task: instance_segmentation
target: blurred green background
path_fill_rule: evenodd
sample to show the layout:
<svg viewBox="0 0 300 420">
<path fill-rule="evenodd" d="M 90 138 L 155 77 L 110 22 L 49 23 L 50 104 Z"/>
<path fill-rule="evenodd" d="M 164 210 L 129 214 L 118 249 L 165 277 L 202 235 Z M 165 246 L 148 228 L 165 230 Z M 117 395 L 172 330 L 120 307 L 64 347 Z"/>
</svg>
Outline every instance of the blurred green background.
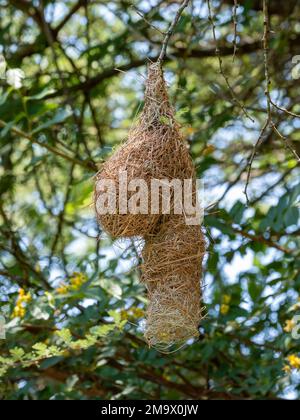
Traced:
<svg viewBox="0 0 300 420">
<path fill-rule="evenodd" d="M 142 105 L 147 62 L 158 57 L 164 32 L 176 13 L 179 1 L 80 0 L 76 1 L 36 0 L 0 0 L 0 53 L 9 65 L 2 73 L 0 83 L 0 314 L 6 318 L 6 340 L 0 340 L 0 399 L 255 399 L 300 398 L 300 354 L 297 318 L 300 314 L 300 276 L 299 167 L 295 156 L 300 154 L 300 120 L 294 114 L 299 114 L 300 46 L 299 1 L 269 1 L 270 22 L 268 71 L 270 76 L 270 97 L 279 107 L 272 106 L 272 119 L 282 137 L 267 124 L 254 160 L 248 190 L 249 204 L 244 193 L 251 154 L 267 118 L 266 65 L 262 40 L 264 31 L 262 1 L 248 0 L 235 8 L 233 0 L 211 2 L 212 20 L 208 15 L 208 3 L 201 0 L 192 1 L 182 17 L 171 40 L 165 67 L 165 75 L 183 132 L 188 140 L 199 178 L 203 179 L 205 187 L 204 201 L 206 212 L 204 227 L 209 245 L 205 263 L 204 300 L 207 315 L 201 326 L 199 339 L 189 343 L 179 351 L 166 356 L 148 348 L 142 337 L 146 301 L 144 288 L 139 282 L 137 244 L 131 241 L 111 242 L 96 225 L 92 204 L 93 177 L 99 164 L 126 136 Z M 14 78 L 22 87 L 10 83 L 5 70 L 20 68 L 25 73 Z M 219 52 L 216 57 L 216 41 L 212 34 L 213 19 Z"/>
</svg>

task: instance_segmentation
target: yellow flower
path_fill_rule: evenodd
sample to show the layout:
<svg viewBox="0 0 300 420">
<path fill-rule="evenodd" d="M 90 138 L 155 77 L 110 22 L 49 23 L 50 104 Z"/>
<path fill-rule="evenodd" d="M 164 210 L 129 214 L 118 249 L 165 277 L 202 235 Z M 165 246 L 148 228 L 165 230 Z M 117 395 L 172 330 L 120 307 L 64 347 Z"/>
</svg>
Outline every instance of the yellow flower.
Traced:
<svg viewBox="0 0 300 420">
<path fill-rule="evenodd" d="M 127 321 L 129 317 L 129 316 L 128 312 L 124 309 L 123 310 L 122 309 L 120 313 L 121 315 L 121 320 L 125 321 L 125 320 Z"/>
<path fill-rule="evenodd" d="M 74 272 L 70 279 L 71 289 L 74 290 L 79 290 L 83 284 L 87 282 L 87 276 L 82 273 Z"/>
<path fill-rule="evenodd" d="M 288 360 L 291 367 L 291 368 L 296 369 L 300 369 L 300 359 L 299 357 L 295 355 L 292 355 L 287 358 L 287 360 Z"/>
<path fill-rule="evenodd" d="M 230 303 L 232 299 L 230 295 L 224 295 L 222 298 L 222 304 L 220 309 L 220 313 L 223 315 L 227 315 L 230 309 Z"/>
<path fill-rule="evenodd" d="M 21 319 L 25 317 L 26 312 L 24 307 L 22 307 L 18 302 L 12 314 L 12 318 L 21 318 Z"/>
<path fill-rule="evenodd" d="M 24 318 L 26 314 L 26 310 L 25 307 L 32 299 L 31 295 L 28 291 L 27 295 L 22 287 L 19 291 L 19 293 L 17 301 L 16 300 L 16 305 L 11 316 L 13 318 Z"/>
<path fill-rule="evenodd" d="M 284 372 L 288 374 L 290 374 L 292 371 L 291 366 L 287 365 L 285 365 L 283 369 Z"/>
<path fill-rule="evenodd" d="M 76 291 L 80 289 L 82 285 L 88 281 L 88 279 L 86 275 L 82 273 L 74 272 L 72 276 L 70 278 L 69 284 L 62 283 L 56 290 L 57 293 L 62 295 L 67 294 L 70 290 Z"/>
<path fill-rule="evenodd" d="M 294 312 L 299 310 L 300 308 L 300 302 L 299 302 L 295 304 L 289 308 L 289 312 Z"/>
<path fill-rule="evenodd" d="M 231 300 L 231 296 L 229 295 L 224 295 L 222 299 L 223 304 L 228 305 L 230 304 Z"/>
<path fill-rule="evenodd" d="M 26 294 L 24 289 L 21 288 L 19 291 L 18 302 L 21 303 L 29 303 L 32 299 L 30 292 L 29 292 Z"/>
<path fill-rule="evenodd" d="M 220 311 L 222 315 L 227 315 L 230 309 L 229 305 L 224 304 L 222 305 L 221 306 Z"/>
<path fill-rule="evenodd" d="M 144 316 L 144 312 L 141 308 L 137 307 L 132 307 L 130 313 L 131 311 L 131 315 L 135 318 L 143 318 Z"/>
<path fill-rule="evenodd" d="M 191 135 L 195 133 L 197 130 L 193 127 L 186 127 L 186 128 L 185 130 L 187 135 Z"/>
<path fill-rule="evenodd" d="M 68 286 L 63 284 L 61 286 L 56 289 L 56 292 L 61 295 L 67 294 L 68 292 Z"/>
<path fill-rule="evenodd" d="M 296 326 L 296 324 L 294 320 L 288 320 L 285 325 L 284 330 L 287 333 L 291 333 Z"/>
<path fill-rule="evenodd" d="M 132 307 L 127 310 L 123 309 L 122 311 L 121 309 L 121 319 L 124 320 L 128 320 L 129 318 L 133 318 L 137 319 L 139 318 L 143 318 L 145 315 L 144 311 L 141 308 L 137 307 Z"/>
<path fill-rule="evenodd" d="M 22 298 L 22 302 L 27 303 L 31 302 L 32 298 L 30 293 L 25 294 Z"/>
<path fill-rule="evenodd" d="M 210 155 L 211 154 L 217 149 L 214 148 L 216 147 L 212 145 L 208 145 L 203 151 L 203 155 L 206 156 Z"/>
</svg>

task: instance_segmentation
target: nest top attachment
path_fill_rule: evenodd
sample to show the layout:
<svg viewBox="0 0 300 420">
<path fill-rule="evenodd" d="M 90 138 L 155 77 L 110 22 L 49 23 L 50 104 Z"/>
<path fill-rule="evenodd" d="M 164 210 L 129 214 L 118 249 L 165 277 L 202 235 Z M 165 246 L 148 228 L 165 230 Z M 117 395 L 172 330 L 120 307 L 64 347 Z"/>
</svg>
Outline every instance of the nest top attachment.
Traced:
<svg viewBox="0 0 300 420">
<path fill-rule="evenodd" d="M 140 120 L 140 125 L 147 129 L 153 128 L 154 129 L 167 124 L 174 127 L 179 128 L 179 127 L 175 120 L 175 113 L 173 108 L 170 103 L 166 84 L 161 66 L 159 63 L 151 63 L 148 68 L 148 75 L 146 83 L 145 98 L 145 105 Z"/>
</svg>

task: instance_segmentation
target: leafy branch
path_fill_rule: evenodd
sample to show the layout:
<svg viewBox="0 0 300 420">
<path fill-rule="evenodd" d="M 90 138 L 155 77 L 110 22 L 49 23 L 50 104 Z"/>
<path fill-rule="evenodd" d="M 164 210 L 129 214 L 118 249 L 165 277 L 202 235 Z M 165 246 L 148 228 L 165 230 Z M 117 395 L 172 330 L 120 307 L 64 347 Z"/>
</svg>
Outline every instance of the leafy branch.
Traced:
<svg viewBox="0 0 300 420">
<path fill-rule="evenodd" d="M 53 147 L 50 145 L 42 142 L 37 139 L 30 134 L 25 132 L 18 128 L 9 124 L 2 120 L 0 120 L 0 127 L 5 128 L 13 133 L 19 137 L 24 138 L 28 140 L 32 143 L 36 144 L 52 153 L 53 154 L 58 156 L 72 163 L 80 166 L 91 171 L 97 171 L 97 167 L 95 163 L 91 161 L 86 161 L 80 160 L 74 156 L 65 153 L 57 148 Z"/>
</svg>

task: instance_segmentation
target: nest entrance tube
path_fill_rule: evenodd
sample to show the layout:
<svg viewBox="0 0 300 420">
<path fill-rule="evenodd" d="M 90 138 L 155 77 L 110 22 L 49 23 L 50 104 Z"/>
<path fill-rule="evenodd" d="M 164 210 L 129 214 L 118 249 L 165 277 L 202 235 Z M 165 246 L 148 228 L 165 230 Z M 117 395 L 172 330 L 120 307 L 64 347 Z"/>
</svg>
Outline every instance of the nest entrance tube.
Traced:
<svg viewBox="0 0 300 420">
<path fill-rule="evenodd" d="M 205 243 L 200 226 L 190 226 L 186 224 L 185 217 L 174 214 L 174 195 L 171 195 L 171 213 L 165 216 L 161 210 L 156 214 L 152 214 L 151 201 L 149 199 L 147 214 L 133 214 L 129 212 L 122 214 L 120 207 L 121 184 L 120 173 L 126 173 L 126 187 L 134 179 L 144 180 L 150 192 L 152 180 L 191 180 L 195 182 L 195 169 L 185 141 L 181 135 L 179 125 L 176 121 L 174 110 L 170 103 L 162 69 L 160 63 L 150 64 L 145 93 L 145 105 L 137 122 L 130 131 L 127 140 L 103 165 L 96 177 L 95 190 L 95 208 L 98 221 L 102 228 L 114 238 L 142 237 L 146 241 L 143 252 L 142 279 L 148 291 L 149 301 L 145 337 L 150 346 L 160 347 L 165 349 L 169 346 L 196 336 L 201 318 L 201 295 L 200 282 L 202 271 L 202 262 L 205 249 Z M 103 193 L 102 181 L 112 181 L 116 186 L 116 211 L 112 214 L 102 214 L 98 212 L 97 201 Z M 128 191 L 128 202 L 134 193 Z"/>
<path fill-rule="evenodd" d="M 202 264 L 205 251 L 205 241 L 200 226 L 187 226 L 183 217 L 174 216 L 167 223 L 163 224 L 160 232 L 155 236 L 146 238 L 143 254 L 144 263 L 142 267 L 142 280 L 147 286 L 149 297 L 149 305 L 147 313 L 147 323 L 145 336 L 150 346 L 166 349 L 173 344 L 183 342 L 190 338 L 198 336 L 198 327 L 202 317 L 200 280 L 202 273 Z"/>
</svg>

